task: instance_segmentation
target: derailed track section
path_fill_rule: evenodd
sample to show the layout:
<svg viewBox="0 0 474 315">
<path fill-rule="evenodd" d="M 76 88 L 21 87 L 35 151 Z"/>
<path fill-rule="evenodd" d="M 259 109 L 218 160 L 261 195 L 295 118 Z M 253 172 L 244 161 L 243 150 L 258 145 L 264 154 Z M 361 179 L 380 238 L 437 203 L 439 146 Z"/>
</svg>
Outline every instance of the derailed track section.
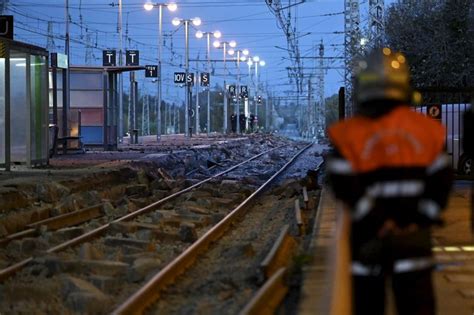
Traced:
<svg viewBox="0 0 474 315">
<path fill-rule="evenodd" d="M 204 235 L 226 216 L 230 210 L 235 208 L 287 161 L 287 156 L 297 151 L 297 147 L 286 148 L 278 147 L 271 151 L 266 152 L 254 160 L 219 174 L 218 178 L 212 178 L 200 185 L 193 184 L 172 198 L 165 197 L 130 214 L 97 227 L 85 234 L 45 250 L 44 254 L 28 258 L 22 263 L 23 270 L 10 271 L 19 273 L 6 280 L 0 287 L 3 298 L 0 302 L 0 312 L 109 313 L 135 291 L 152 275 L 158 271 L 164 270 L 173 259 Z"/>
<path fill-rule="evenodd" d="M 171 194 L 149 205 L 113 220 L 109 223 L 101 225 L 83 234 L 49 248 L 45 252 L 49 254 L 58 252 L 75 245 L 83 243 L 101 235 L 109 229 L 111 224 L 130 220 L 138 216 L 149 212 L 155 209 L 159 206 L 174 199 L 179 196 L 190 191 L 214 179 L 221 177 L 246 164 L 271 152 L 285 146 L 281 146 L 265 151 L 241 162 L 204 180 L 198 182 L 188 187 Z M 61 227 L 76 225 L 83 222 L 87 222 L 97 217 L 101 217 L 103 205 L 97 205 L 88 208 L 49 218 L 32 224 L 26 227 L 42 227 L 49 230 L 55 230 Z M 11 276 L 32 261 L 34 257 L 28 257 L 18 262 L 10 265 L 10 266 L 0 271 L 0 282 Z M 3 239 L 5 244 L 12 240 L 24 236 L 29 236 L 37 232 L 37 228 L 26 230 Z"/>
<path fill-rule="evenodd" d="M 293 162 L 301 154 L 312 145 L 310 144 L 296 154 L 279 170 L 250 196 L 233 210 L 221 221 L 158 273 L 123 304 L 114 311 L 115 314 L 142 314 L 147 308 L 151 314 L 179 314 L 184 313 L 237 314 L 257 290 L 259 286 L 259 267 L 281 230 L 286 221 L 294 221 L 292 209 L 294 202 L 293 198 L 298 189 L 295 183 L 290 183 L 282 191 L 281 186 L 267 192 L 271 185 Z"/>
</svg>

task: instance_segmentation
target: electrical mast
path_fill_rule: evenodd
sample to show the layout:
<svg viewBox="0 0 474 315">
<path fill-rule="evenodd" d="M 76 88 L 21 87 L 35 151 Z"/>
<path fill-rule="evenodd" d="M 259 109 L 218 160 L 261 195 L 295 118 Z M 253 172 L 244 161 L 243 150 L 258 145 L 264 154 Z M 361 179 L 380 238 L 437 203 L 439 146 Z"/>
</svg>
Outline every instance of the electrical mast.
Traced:
<svg viewBox="0 0 474 315">
<path fill-rule="evenodd" d="M 2 15 L 6 12 L 8 8 L 9 0 L 1 0 L 0 3 L 0 15 Z"/>
<path fill-rule="evenodd" d="M 319 59 L 318 80 L 318 96 L 317 119 L 317 135 L 324 138 L 326 126 L 325 119 L 325 97 L 324 93 L 325 89 L 325 81 L 324 56 L 324 46 L 322 39 L 319 48 L 319 53 L 320 61 Z"/>
<path fill-rule="evenodd" d="M 92 64 L 93 56 L 93 46 L 92 44 L 91 33 L 87 31 L 85 39 L 86 43 L 85 58 L 85 63 L 86 65 L 90 65 Z"/>
<path fill-rule="evenodd" d="M 297 102 L 297 109 L 300 113 L 299 118 L 300 129 L 302 127 L 303 113 L 302 109 L 300 108 L 299 101 L 300 96 L 303 91 L 303 67 L 300 53 L 298 35 L 296 24 L 296 14 L 293 22 L 295 26 L 292 25 L 292 8 L 301 4 L 305 1 L 298 1 L 288 0 L 287 5 L 283 5 L 281 0 L 266 0 L 267 6 L 276 18 L 279 27 L 285 35 L 287 40 L 287 49 L 292 66 L 288 68 L 290 81 L 294 77 L 297 92 L 296 96 Z"/>
<path fill-rule="evenodd" d="M 383 21 L 384 11 L 384 0 L 369 0 L 369 39 L 371 47 L 380 47 L 383 45 L 384 25 Z"/>
<path fill-rule="evenodd" d="M 344 50 L 345 68 L 345 107 L 346 117 L 352 116 L 353 112 L 353 88 L 352 84 L 354 73 L 354 64 L 355 58 L 359 55 L 360 47 L 360 19 L 359 0 L 345 0 L 345 7 L 344 14 L 345 18 L 344 25 L 344 31 L 345 35 L 344 42 L 345 52 Z"/>
<path fill-rule="evenodd" d="M 52 21 L 48 21 L 48 28 L 47 32 L 48 32 L 46 48 L 47 51 L 50 52 L 56 51 L 56 46 L 54 41 L 53 30 L 53 23 Z"/>
</svg>

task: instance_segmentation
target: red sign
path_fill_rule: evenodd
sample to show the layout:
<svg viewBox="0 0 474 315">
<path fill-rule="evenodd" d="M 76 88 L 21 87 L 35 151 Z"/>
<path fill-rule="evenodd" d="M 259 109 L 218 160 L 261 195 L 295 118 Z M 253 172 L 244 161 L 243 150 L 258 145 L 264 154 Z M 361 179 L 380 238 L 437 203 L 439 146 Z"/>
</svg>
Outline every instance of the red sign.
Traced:
<svg viewBox="0 0 474 315">
<path fill-rule="evenodd" d="M 441 120 L 442 116 L 441 104 L 432 104 L 431 105 L 427 105 L 427 115 L 432 118 L 434 119 Z"/>
</svg>

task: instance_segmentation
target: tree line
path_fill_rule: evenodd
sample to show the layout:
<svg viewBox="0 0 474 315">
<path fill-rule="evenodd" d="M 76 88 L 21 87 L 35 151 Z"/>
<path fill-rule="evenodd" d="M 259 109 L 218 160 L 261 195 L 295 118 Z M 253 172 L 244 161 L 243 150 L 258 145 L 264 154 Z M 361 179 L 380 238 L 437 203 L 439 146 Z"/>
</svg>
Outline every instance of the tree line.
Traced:
<svg viewBox="0 0 474 315">
<path fill-rule="evenodd" d="M 413 82 L 416 87 L 474 87 L 474 1 L 470 0 L 400 0 L 387 8 L 385 21 L 386 41 L 388 46 L 404 53 L 407 57 L 411 70 Z"/>
</svg>

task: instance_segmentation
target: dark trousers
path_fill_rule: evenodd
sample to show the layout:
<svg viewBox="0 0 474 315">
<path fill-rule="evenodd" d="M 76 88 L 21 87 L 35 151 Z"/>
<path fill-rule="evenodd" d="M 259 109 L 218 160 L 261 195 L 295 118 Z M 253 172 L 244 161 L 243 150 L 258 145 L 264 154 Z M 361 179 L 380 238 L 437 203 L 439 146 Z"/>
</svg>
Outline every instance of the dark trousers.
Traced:
<svg viewBox="0 0 474 315">
<path fill-rule="evenodd" d="M 367 239 L 361 238 L 362 232 L 358 226 L 354 226 L 351 237 L 352 241 L 352 260 L 370 268 L 371 272 L 365 274 L 356 272 L 353 276 L 354 302 L 355 315 L 384 315 L 386 302 L 385 295 L 387 283 L 391 283 L 391 287 L 395 300 L 398 315 L 428 315 L 435 314 L 435 302 L 431 277 L 432 269 L 430 265 L 408 269 L 401 272 L 394 269 L 395 263 L 404 260 L 431 259 L 431 236 L 430 229 L 424 228 L 405 235 L 389 235 L 380 239 L 376 237 Z"/>
<path fill-rule="evenodd" d="M 391 283 L 397 311 L 399 315 L 435 315 L 435 303 L 431 275 L 431 269 L 420 270 L 420 271 L 395 274 L 391 275 Z M 385 300 L 386 277 L 382 275 L 378 276 L 353 276 L 354 300 L 354 314 L 359 315 L 383 315 L 385 311 L 386 299 Z"/>
</svg>

